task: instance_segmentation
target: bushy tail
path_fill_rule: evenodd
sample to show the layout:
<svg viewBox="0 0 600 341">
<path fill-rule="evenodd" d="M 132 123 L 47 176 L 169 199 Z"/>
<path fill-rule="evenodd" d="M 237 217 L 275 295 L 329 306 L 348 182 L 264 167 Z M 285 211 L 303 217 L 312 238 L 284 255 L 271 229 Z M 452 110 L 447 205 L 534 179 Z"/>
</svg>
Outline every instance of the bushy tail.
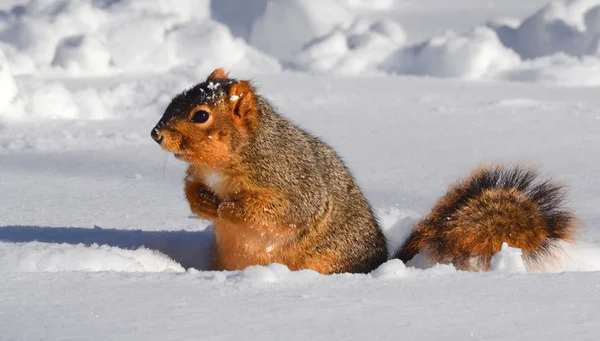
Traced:
<svg viewBox="0 0 600 341">
<path fill-rule="evenodd" d="M 488 270 L 492 256 L 500 250 L 503 242 L 507 242 L 509 246 L 521 249 L 525 260 L 530 264 L 548 257 L 558 241 L 572 241 L 576 228 L 576 219 L 573 213 L 563 207 L 565 195 L 563 187 L 550 180 L 540 180 L 535 170 L 518 167 L 508 168 L 495 166 L 476 169 L 468 178 L 452 186 L 449 190 L 437 203 L 429 214 L 423 218 L 394 256 L 406 263 L 422 250 L 435 263 L 452 263 L 457 269 L 470 270 Z"/>
</svg>

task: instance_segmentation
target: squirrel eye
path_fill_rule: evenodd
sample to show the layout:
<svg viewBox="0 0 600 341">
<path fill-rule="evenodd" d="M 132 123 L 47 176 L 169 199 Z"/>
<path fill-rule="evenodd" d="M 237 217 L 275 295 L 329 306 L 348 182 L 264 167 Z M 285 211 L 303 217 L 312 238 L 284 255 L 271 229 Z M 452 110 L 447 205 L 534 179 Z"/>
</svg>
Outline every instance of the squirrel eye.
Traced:
<svg viewBox="0 0 600 341">
<path fill-rule="evenodd" d="M 204 123 L 208 120 L 210 116 L 209 112 L 208 112 L 204 110 L 199 110 L 195 112 L 192 117 L 191 120 L 192 123 Z"/>
</svg>

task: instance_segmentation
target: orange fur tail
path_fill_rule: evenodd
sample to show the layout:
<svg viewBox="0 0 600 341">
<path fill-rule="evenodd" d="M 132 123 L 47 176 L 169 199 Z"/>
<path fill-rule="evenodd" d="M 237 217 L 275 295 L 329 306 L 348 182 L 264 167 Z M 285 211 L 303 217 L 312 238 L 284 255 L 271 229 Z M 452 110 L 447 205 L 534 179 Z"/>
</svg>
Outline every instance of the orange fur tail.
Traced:
<svg viewBox="0 0 600 341">
<path fill-rule="evenodd" d="M 452 186 L 449 190 L 437 203 L 433 209 L 417 226 L 395 255 L 405 263 L 421 252 L 430 257 L 433 263 L 452 263 L 457 269 L 468 270 L 488 270 L 492 256 L 501 249 L 503 242 L 507 242 L 509 246 L 521 249 L 528 264 L 545 260 L 560 241 L 572 241 L 576 230 L 576 219 L 573 213 L 563 207 L 565 192 L 563 187 L 550 180 L 540 180 L 536 171 L 519 167 L 509 168 L 496 166 L 478 168 L 466 179 Z"/>
</svg>

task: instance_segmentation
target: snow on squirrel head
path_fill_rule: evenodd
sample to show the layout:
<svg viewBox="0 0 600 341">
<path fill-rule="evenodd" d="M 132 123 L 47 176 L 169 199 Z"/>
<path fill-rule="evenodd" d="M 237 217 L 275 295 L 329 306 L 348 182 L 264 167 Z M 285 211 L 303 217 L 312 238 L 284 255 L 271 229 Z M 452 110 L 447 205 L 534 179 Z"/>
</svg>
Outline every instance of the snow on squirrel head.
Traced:
<svg viewBox="0 0 600 341">
<path fill-rule="evenodd" d="M 217 169 L 227 167 L 233 160 L 236 154 L 248 141 L 257 124 L 258 114 L 255 91 L 249 81 L 228 78 L 228 73 L 219 67 L 211 73 L 205 81 L 175 96 L 167 107 L 161 119 L 151 131 L 151 137 L 166 151 L 174 154 L 176 158 L 191 164 L 207 166 Z"/>
</svg>

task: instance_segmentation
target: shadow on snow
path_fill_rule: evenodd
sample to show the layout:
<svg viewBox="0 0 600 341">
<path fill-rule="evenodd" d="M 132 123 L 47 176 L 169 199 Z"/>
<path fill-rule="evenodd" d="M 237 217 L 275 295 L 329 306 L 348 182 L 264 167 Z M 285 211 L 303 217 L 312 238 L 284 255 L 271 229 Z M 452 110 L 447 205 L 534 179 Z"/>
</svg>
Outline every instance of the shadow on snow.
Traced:
<svg viewBox="0 0 600 341">
<path fill-rule="evenodd" d="M 211 247 L 214 242 L 214 235 L 211 228 L 201 231 L 151 231 L 106 229 L 95 226 L 94 228 L 64 227 L 15 226 L 0 226 L 0 241 L 16 243 L 31 242 L 78 244 L 89 246 L 95 244 L 134 250 L 142 246 L 165 254 L 185 268 L 194 268 L 200 270 L 207 270 L 211 269 L 210 258 Z"/>
</svg>

